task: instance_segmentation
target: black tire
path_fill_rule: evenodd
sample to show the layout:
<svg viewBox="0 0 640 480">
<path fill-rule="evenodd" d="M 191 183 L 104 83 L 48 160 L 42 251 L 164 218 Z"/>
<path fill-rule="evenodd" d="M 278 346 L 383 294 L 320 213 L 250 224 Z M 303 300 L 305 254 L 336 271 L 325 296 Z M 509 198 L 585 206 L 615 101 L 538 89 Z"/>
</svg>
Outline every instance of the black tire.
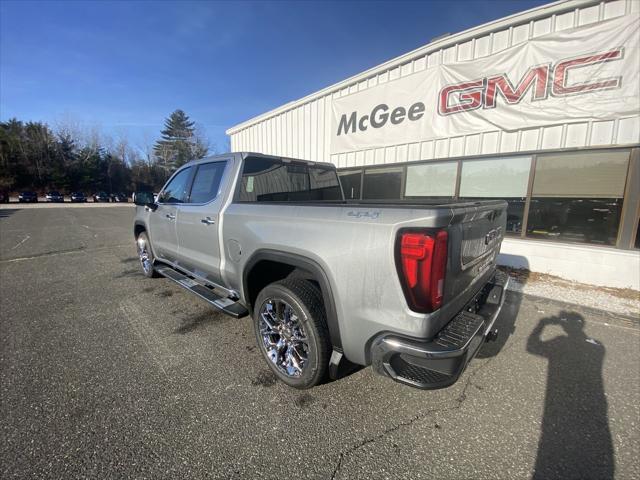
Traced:
<svg viewBox="0 0 640 480">
<path fill-rule="evenodd" d="M 256 300 L 253 315 L 255 333 L 258 346 L 267 364 L 276 377 L 289 386 L 298 389 L 307 389 L 322 383 L 326 379 L 331 351 L 331 346 L 325 311 L 320 290 L 311 282 L 298 278 L 293 278 L 280 281 L 270 284 L 261 291 Z M 289 304 L 297 316 L 306 334 L 308 341 L 308 359 L 301 375 L 297 377 L 293 377 L 281 372 L 268 356 L 260 331 L 260 322 L 261 310 L 267 301 L 279 299 Z"/>
<path fill-rule="evenodd" d="M 136 239 L 136 247 L 141 267 L 144 275 L 149 278 L 156 278 L 160 276 L 157 272 L 154 267 L 154 262 L 155 258 L 153 254 L 153 250 L 147 234 L 144 230 L 138 236 Z M 143 261 L 143 257 L 141 252 L 142 248 L 146 249 L 146 253 L 149 264 L 148 268 L 145 268 L 145 265 Z M 142 242 L 145 245 L 142 247 Z"/>
</svg>

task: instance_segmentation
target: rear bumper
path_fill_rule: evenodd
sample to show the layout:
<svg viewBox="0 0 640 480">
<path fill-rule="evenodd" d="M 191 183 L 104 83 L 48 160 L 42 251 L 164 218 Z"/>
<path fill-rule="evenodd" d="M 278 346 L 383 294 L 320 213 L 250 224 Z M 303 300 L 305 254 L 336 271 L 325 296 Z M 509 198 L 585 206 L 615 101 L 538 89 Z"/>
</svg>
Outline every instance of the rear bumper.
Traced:
<svg viewBox="0 0 640 480">
<path fill-rule="evenodd" d="M 492 277 L 472 300 L 431 340 L 419 340 L 386 333 L 377 336 L 372 342 L 371 351 L 372 366 L 377 373 L 390 377 L 398 382 L 422 389 L 435 389 L 447 387 L 456 382 L 471 359 L 475 356 L 486 339 L 496 335 L 491 331 L 503 305 L 509 280 L 508 276 L 497 270 Z"/>
</svg>

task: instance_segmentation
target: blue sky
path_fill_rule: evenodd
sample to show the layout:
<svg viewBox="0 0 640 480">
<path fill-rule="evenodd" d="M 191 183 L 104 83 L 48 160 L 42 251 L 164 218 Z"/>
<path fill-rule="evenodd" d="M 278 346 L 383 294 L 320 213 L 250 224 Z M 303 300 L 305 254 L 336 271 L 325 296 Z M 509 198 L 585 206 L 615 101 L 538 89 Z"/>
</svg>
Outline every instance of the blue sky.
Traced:
<svg viewBox="0 0 640 480">
<path fill-rule="evenodd" d="M 201 125 L 210 141 L 223 151 L 227 146 L 225 128 L 313 92 L 425 44 L 445 32 L 453 33 L 549 2 L 538 0 L 494 0 L 383 2 L 344 1 L 340 2 L 206 2 L 45 1 L 41 2 L 0 0 L 0 119 L 41 120 L 54 125 L 71 122 L 86 128 L 98 128 L 110 136 L 127 136 L 133 146 L 141 148 L 157 139 L 165 117 L 179 107 Z"/>
</svg>

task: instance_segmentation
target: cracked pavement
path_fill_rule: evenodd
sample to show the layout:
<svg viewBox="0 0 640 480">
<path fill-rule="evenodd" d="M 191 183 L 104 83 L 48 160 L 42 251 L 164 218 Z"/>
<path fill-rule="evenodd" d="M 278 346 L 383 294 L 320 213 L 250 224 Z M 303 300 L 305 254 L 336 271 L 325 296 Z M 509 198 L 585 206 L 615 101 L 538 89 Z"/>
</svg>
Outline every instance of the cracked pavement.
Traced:
<svg viewBox="0 0 640 480">
<path fill-rule="evenodd" d="M 224 317 L 167 279 L 146 279 L 140 274 L 131 235 L 132 208 L 61 208 L 0 210 L 0 472 L 1 478 L 230 478 L 399 479 L 640 478 L 640 326 L 637 319 L 511 292 L 497 324 L 502 334 L 496 343 L 486 344 L 456 385 L 445 390 L 419 391 L 377 376 L 367 367 L 347 377 L 307 391 L 294 391 L 275 381 L 257 350 L 250 320 Z"/>
</svg>

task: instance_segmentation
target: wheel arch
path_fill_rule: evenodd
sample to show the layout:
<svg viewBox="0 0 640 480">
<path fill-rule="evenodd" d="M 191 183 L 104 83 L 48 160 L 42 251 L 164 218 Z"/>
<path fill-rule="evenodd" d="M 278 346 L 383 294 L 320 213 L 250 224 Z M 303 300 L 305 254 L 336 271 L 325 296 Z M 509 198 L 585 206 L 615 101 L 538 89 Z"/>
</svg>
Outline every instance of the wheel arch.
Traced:
<svg viewBox="0 0 640 480">
<path fill-rule="evenodd" d="M 136 220 L 134 223 L 134 240 L 138 241 L 137 240 L 138 236 L 143 232 L 147 234 L 149 246 L 154 258 L 154 264 L 157 260 L 150 236 L 149 230 L 144 222 L 140 220 Z"/>
<path fill-rule="evenodd" d="M 143 222 L 139 221 L 135 221 L 134 224 L 134 237 L 136 240 L 138 236 L 144 231 L 148 231 L 145 224 Z"/>
<path fill-rule="evenodd" d="M 245 301 L 249 310 L 253 315 L 253 307 L 258 294 L 266 285 L 288 277 L 293 273 L 302 273 L 305 278 L 316 282 L 321 291 L 325 308 L 328 328 L 333 349 L 342 351 L 342 345 L 336 307 L 330 281 L 322 267 L 315 261 L 307 257 L 291 253 L 268 249 L 255 251 L 245 265 L 242 278 Z"/>
</svg>

